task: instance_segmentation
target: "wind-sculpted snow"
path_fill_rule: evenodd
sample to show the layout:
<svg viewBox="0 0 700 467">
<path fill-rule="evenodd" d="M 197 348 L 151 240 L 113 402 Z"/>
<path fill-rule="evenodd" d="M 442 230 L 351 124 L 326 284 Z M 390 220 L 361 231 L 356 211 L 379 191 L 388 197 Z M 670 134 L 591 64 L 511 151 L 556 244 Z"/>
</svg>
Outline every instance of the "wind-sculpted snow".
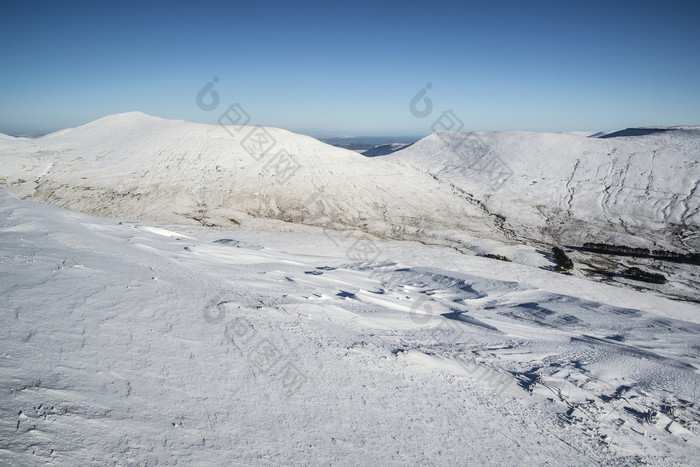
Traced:
<svg viewBox="0 0 700 467">
<path fill-rule="evenodd" d="M 592 241 L 648 245 L 657 240 L 662 246 L 696 250 L 700 247 L 697 231 L 700 223 L 700 127 L 680 127 L 645 131 L 613 133 L 604 139 L 558 134 L 514 132 L 496 133 L 457 133 L 439 132 L 384 158 L 414 167 L 456 187 L 483 201 L 484 209 L 505 219 L 504 225 L 520 234 L 531 238 L 575 244 Z"/>
<path fill-rule="evenodd" d="M 383 261 L 354 260 L 350 253 L 368 242 L 347 241 L 321 236 L 177 226 L 99 218 L 20 200 L 0 188 L 0 362 L 0 463 L 10 465 L 252 464 L 493 465 L 691 465 L 700 455 L 700 414 L 697 403 L 700 321 L 697 304 L 676 301 L 520 265 L 404 243 L 374 243 Z"/>
</svg>

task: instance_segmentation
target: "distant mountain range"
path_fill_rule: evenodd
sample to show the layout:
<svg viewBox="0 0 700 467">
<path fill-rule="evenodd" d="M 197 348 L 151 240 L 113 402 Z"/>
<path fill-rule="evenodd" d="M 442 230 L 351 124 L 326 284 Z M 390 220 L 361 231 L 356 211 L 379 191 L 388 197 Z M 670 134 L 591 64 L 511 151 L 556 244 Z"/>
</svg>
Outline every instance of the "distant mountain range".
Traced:
<svg viewBox="0 0 700 467">
<path fill-rule="evenodd" d="M 334 137 L 317 137 L 318 140 L 333 146 L 349 149 L 358 152 L 362 152 L 370 150 L 376 147 L 384 146 L 394 144 L 402 144 L 406 145 L 411 144 L 422 138 L 419 136 L 338 136 Z"/>
</svg>

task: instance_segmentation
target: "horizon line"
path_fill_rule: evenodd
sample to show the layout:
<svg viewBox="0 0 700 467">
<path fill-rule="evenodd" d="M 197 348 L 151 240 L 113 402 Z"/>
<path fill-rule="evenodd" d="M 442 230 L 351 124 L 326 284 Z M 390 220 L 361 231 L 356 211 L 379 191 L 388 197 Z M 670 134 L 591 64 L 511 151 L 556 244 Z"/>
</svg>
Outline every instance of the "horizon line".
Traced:
<svg viewBox="0 0 700 467">
<path fill-rule="evenodd" d="M 308 131 L 291 130 L 273 125 L 241 125 L 245 126 L 262 126 L 268 128 L 276 128 L 315 138 L 355 139 L 360 138 L 401 138 L 422 139 L 440 130 L 419 133 L 408 133 L 400 134 L 392 132 L 380 133 L 369 131 L 364 134 L 360 131 L 350 135 L 346 132 Z M 614 129 L 595 130 L 585 129 L 573 129 L 560 131 L 546 130 L 532 131 L 534 130 L 510 129 L 486 130 L 475 131 L 461 128 L 455 132 L 468 133 L 513 133 L 517 132 L 530 133 L 568 134 L 579 133 L 589 133 L 590 136 L 634 129 L 679 129 L 693 127 L 700 127 L 700 125 L 685 124 L 677 125 L 651 125 L 619 127 Z M 150 114 L 139 110 L 136 110 L 105 115 L 78 125 L 52 129 L 47 131 L 37 132 L 13 131 L 8 132 L 0 131 L 2 135 L 21 138 L 39 138 L 58 131 L 68 130 L 78 128 L 105 118 L 134 113 L 139 113 L 148 117 L 171 121 L 181 121 L 194 124 L 218 126 L 221 124 L 187 120 L 180 118 L 168 118 Z"/>
</svg>

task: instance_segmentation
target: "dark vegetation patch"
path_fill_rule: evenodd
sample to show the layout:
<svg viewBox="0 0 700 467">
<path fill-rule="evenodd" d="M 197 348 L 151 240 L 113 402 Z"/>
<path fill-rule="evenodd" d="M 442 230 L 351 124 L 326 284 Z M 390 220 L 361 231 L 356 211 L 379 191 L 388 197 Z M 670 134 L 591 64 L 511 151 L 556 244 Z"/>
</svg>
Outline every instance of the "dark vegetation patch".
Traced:
<svg viewBox="0 0 700 467">
<path fill-rule="evenodd" d="M 627 256 L 654 259 L 679 263 L 685 263 L 689 264 L 700 265 L 700 254 L 696 253 L 682 253 L 663 250 L 650 250 L 647 248 L 636 248 L 620 245 L 614 245 L 602 243 L 595 243 L 587 242 L 579 249 L 582 251 L 592 252 L 602 254 L 621 256 Z"/>
<path fill-rule="evenodd" d="M 493 254 L 487 254 L 481 255 L 486 258 L 494 259 L 507 262 L 510 262 L 511 260 L 505 256 L 501 255 Z"/>
<path fill-rule="evenodd" d="M 631 267 L 626 270 L 621 276 L 631 279 L 650 283 L 661 284 L 665 284 L 667 281 L 666 277 L 662 274 L 648 272 L 636 267 Z"/>
<path fill-rule="evenodd" d="M 554 260 L 556 264 L 555 271 L 560 272 L 567 271 L 573 269 L 574 265 L 573 261 L 569 257 L 560 247 L 554 247 L 552 250 L 552 255 Z"/>
</svg>

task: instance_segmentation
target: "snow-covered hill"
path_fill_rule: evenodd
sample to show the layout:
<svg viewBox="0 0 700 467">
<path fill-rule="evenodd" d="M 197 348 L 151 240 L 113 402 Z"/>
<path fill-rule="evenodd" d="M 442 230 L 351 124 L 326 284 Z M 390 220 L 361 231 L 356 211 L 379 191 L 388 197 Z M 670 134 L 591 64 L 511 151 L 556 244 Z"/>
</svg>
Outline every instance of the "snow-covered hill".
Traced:
<svg viewBox="0 0 700 467">
<path fill-rule="evenodd" d="M 413 238 L 433 243 L 458 244 L 473 236 L 502 240 L 509 234 L 536 241 L 577 245 L 587 241 L 699 250 L 700 213 L 700 126 L 612 133 L 601 139 L 561 134 L 511 132 L 501 133 L 436 133 L 388 156 L 368 158 L 281 129 L 206 125 L 160 119 L 137 112 L 108 116 L 78 128 L 59 131 L 37 139 L 4 137 L 0 139 L 0 182 L 19 196 L 97 215 L 226 226 L 252 223 L 256 219 L 272 219 L 327 228 L 351 228 L 387 238 Z"/>
<path fill-rule="evenodd" d="M 160 119 L 137 112 L 108 116 L 78 128 L 59 131 L 37 139 L 13 138 L 0 140 L 0 183 L 21 197 L 102 216 L 116 216 L 159 221 L 224 226 L 242 225 L 259 226 L 255 219 L 271 219 L 330 228 L 351 228 L 378 236 L 430 239 L 437 243 L 464 240 L 470 235 L 501 238 L 492 220 L 478 205 L 460 192 L 428 175 L 390 161 L 372 160 L 351 151 L 333 147 L 308 137 L 273 128 L 207 125 Z"/>
<path fill-rule="evenodd" d="M 0 448 L 0 465 L 277 465 L 281 464 L 394 465 L 418 464 L 443 465 L 693 465 L 700 456 L 700 413 L 697 406 L 700 321 L 698 306 L 538 269 L 414 244 L 346 241 L 321 236 L 176 226 L 104 219 L 20 200 L 0 188 Z M 381 259 L 369 262 L 356 252 L 378 250 Z"/>
<path fill-rule="evenodd" d="M 656 242 L 662 247 L 700 250 L 700 237 L 697 233 L 700 221 L 700 126 L 609 133 L 603 138 L 588 138 L 574 135 L 516 132 L 484 133 L 459 133 L 439 132 L 384 158 L 416 168 L 452 185 L 482 201 L 488 211 L 505 219 L 504 226 L 528 238 L 575 245 L 588 241 L 608 242 L 634 246 L 649 246 Z"/>
</svg>

